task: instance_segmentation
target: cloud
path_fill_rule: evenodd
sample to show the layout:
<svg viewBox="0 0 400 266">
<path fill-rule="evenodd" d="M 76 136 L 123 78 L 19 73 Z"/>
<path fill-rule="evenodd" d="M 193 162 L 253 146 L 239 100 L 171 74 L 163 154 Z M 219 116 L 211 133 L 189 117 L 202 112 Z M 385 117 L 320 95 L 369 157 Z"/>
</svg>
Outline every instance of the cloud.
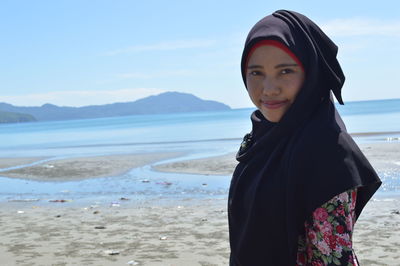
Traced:
<svg viewBox="0 0 400 266">
<path fill-rule="evenodd" d="M 119 102 L 125 102 L 132 101 L 152 95 L 156 95 L 165 92 L 165 90 L 154 88 L 127 88 L 129 89 L 109 90 L 90 90 L 68 91 L 56 91 L 41 93 L 20 95 L 2 96 L 0 101 L 20 106 L 38 106 L 49 103 L 61 106 L 75 106 L 98 105 Z"/>
<path fill-rule="evenodd" d="M 175 41 L 163 42 L 153 44 L 143 45 L 136 45 L 132 46 L 107 52 L 103 55 L 112 56 L 122 54 L 133 53 L 147 51 L 164 51 L 184 49 L 198 48 L 202 48 L 209 47 L 213 46 L 216 42 L 215 40 L 197 39 L 192 40 L 179 40 Z"/>
<path fill-rule="evenodd" d="M 346 19 L 337 19 L 333 20 L 321 25 L 321 27 L 328 35 L 335 36 L 381 36 L 396 37 L 400 37 L 400 20 L 380 20 L 376 19 L 354 18 L 350 18 Z"/>
</svg>

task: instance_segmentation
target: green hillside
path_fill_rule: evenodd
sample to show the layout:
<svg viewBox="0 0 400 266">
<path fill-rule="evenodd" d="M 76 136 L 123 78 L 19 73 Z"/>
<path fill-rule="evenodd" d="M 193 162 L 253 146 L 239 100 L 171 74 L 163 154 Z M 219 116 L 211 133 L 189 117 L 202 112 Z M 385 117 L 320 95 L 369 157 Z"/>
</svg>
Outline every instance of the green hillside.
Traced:
<svg viewBox="0 0 400 266">
<path fill-rule="evenodd" d="M 14 123 L 27 122 L 38 121 L 32 115 L 20 113 L 8 112 L 0 111 L 0 123 Z"/>
</svg>

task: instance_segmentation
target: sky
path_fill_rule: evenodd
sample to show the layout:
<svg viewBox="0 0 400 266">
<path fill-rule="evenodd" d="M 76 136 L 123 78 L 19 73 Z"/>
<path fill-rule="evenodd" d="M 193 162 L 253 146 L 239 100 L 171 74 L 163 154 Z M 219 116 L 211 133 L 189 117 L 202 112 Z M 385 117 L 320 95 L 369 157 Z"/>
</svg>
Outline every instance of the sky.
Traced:
<svg viewBox="0 0 400 266">
<path fill-rule="evenodd" d="M 400 98 L 400 1 L 395 0 L 367 1 L 308 1 L 288 0 L 284 1 L 188 0 L 177 1 L 153 0 L 142 1 L 134 0 L 48 0 L 0 0 L 0 101 L 20 106 L 38 106 L 48 103 L 64 106 L 80 106 L 131 101 L 168 91 L 175 91 L 193 94 L 203 99 L 220 101 L 234 108 L 243 108 L 252 106 L 242 81 L 240 73 L 240 59 L 245 39 L 250 28 L 260 19 L 278 9 L 293 10 L 304 14 L 317 23 L 339 47 L 338 57 L 346 77 L 343 93 L 344 101 Z"/>
</svg>

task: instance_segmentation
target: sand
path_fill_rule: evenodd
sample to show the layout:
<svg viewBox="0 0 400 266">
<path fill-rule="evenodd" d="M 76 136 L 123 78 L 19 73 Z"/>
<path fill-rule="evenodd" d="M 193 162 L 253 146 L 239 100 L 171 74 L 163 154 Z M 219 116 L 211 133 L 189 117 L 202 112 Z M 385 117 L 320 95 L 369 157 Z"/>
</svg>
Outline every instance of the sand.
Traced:
<svg viewBox="0 0 400 266">
<path fill-rule="evenodd" d="M 38 202 L 0 202 L 0 257 L 1 265 L 180 265 L 184 266 L 199 265 L 228 265 L 229 250 L 227 217 L 226 196 L 219 199 L 155 199 L 142 202 L 115 199 L 120 205 L 111 205 L 94 203 L 83 206 L 78 206 L 72 202 L 39 204 Z M 357 222 L 354 233 L 354 248 L 361 265 L 400 265 L 400 197 L 383 199 L 379 197 L 369 202 Z M 141 165 L 176 156 L 172 154 L 139 155 L 128 155 L 102 156 L 86 158 L 75 158 L 53 161 L 20 169 L 0 173 L 11 177 L 61 181 L 68 179 L 80 179 L 108 175 L 115 175 Z M 156 167 L 157 170 L 201 174 L 211 174 L 226 175 L 231 174 L 236 163 L 232 153 L 221 157 L 209 158 L 166 164 Z M 360 145 L 367 157 L 378 170 L 400 171 L 400 142 L 389 142 Z"/>
<path fill-rule="evenodd" d="M 180 153 L 150 153 L 146 154 L 129 154 L 101 156 L 71 158 L 59 160 L 53 160 L 32 166 L 0 172 L 0 176 L 45 181 L 64 181 L 79 180 L 89 178 L 112 176 L 117 176 L 125 173 L 134 168 L 155 162 L 164 159 L 176 157 L 180 155 Z M 4 164 L 8 163 L 8 167 L 25 164 L 28 160 L 31 163 L 43 159 L 41 158 L 23 158 L 19 161 L 18 158 L 1 158 L 0 162 L 4 161 Z"/>
<path fill-rule="evenodd" d="M 23 168 L 0 172 L 0 176 L 38 180 L 49 181 L 59 181 L 76 180 L 95 177 L 116 176 L 124 173 L 133 168 L 141 166 L 169 158 L 177 157 L 183 154 L 179 153 L 151 153 L 147 154 L 132 154 L 101 156 L 77 158 L 72 158 L 60 160 L 55 160 L 40 164 Z M 207 175 L 231 175 L 237 163 L 235 159 L 235 152 L 222 156 L 191 160 L 156 165 L 152 168 L 158 171 Z M 400 172 L 400 142 L 385 142 L 381 143 L 359 144 L 360 148 L 376 170 L 382 169 Z M 14 166 L 41 160 L 42 158 L 0 158 L 0 168 Z"/>
<path fill-rule="evenodd" d="M 400 198 L 393 198 L 389 199 L 376 199 L 369 202 L 359 218 L 355 226 L 353 238 L 353 246 L 361 265 L 383 265 L 396 266 L 400 265 Z"/>
<path fill-rule="evenodd" d="M 235 157 L 235 153 L 231 153 L 226 155 L 222 156 L 191 160 L 170 163 L 153 166 L 154 170 L 166 172 L 185 173 L 191 174 L 214 175 L 232 175 L 234 169 L 237 164 Z"/>
<path fill-rule="evenodd" d="M 9 203 L 0 206 L 0 260 L 3 265 L 158 265 L 192 266 L 199 265 L 228 265 L 229 250 L 226 199 L 216 200 L 204 200 L 183 201 L 165 204 L 158 202 L 150 202 L 138 205 L 122 201 L 120 207 L 100 206 L 69 207 L 67 203 L 56 203 L 52 206 L 38 207 L 31 204 Z M 356 225 L 354 235 L 354 248 L 361 265 L 400 265 L 400 198 L 389 200 L 376 200 L 369 202 Z"/>
<path fill-rule="evenodd" d="M 30 164 L 47 158 L 45 157 L 16 157 L 14 158 L 0 158 L 0 168 L 7 168 L 19 165 Z"/>
<path fill-rule="evenodd" d="M 121 203 L 121 207 L 99 206 L 76 208 L 64 206 L 42 207 L 29 206 L 13 203 L 0 207 L 0 257 L 1 265 L 139 265 L 179 265 L 183 266 L 198 265 L 227 265 L 229 253 L 227 223 L 227 214 L 225 208 L 225 200 L 197 200 L 193 202 L 188 201 L 160 206 L 155 203 L 146 204 L 141 206 L 133 206 L 128 203 Z"/>
<path fill-rule="evenodd" d="M 235 159 L 235 152 L 227 155 L 215 157 L 200 159 L 177 162 L 154 166 L 153 169 L 160 171 L 182 173 L 200 174 L 209 175 L 230 175 L 232 174 L 237 163 Z M 362 151 L 376 170 L 387 170 L 400 172 L 400 142 L 385 142 L 383 143 L 378 143 L 360 144 L 359 146 Z"/>
</svg>

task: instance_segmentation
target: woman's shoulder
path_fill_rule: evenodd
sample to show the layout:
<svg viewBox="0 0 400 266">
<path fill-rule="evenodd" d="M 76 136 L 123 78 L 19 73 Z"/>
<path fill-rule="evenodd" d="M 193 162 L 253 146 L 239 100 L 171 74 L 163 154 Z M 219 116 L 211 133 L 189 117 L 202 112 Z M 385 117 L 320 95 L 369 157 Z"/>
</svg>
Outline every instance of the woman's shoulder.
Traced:
<svg viewBox="0 0 400 266">
<path fill-rule="evenodd" d="M 361 155 L 361 152 L 352 138 L 346 131 L 334 126 L 326 125 L 312 125 L 310 126 L 306 126 L 297 132 L 288 146 L 290 155 L 290 164 L 297 169 L 302 168 L 308 168 L 316 163 L 325 164 L 325 160 L 327 164 L 339 163 L 345 157 Z"/>
<path fill-rule="evenodd" d="M 318 151 L 325 152 L 329 152 L 338 151 L 336 150 L 342 148 L 348 144 L 354 142 L 349 134 L 345 131 L 338 127 L 332 125 L 328 125 L 324 124 L 320 125 L 309 124 L 298 130 L 298 131 L 294 136 L 291 142 L 292 146 L 294 152 L 299 152 L 303 154 L 311 154 Z"/>
</svg>

